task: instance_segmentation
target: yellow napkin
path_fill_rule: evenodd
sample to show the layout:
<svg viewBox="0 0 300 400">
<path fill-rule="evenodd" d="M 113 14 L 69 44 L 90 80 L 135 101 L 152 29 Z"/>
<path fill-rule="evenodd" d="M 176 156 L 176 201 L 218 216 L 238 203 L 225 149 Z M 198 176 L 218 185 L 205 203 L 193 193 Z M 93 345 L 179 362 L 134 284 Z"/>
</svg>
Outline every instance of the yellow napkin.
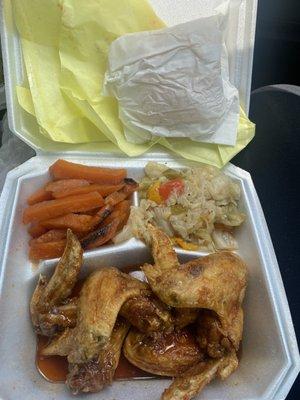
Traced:
<svg viewBox="0 0 300 400">
<path fill-rule="evenodd" d="M 124 135 L 122 124 L 118 117 L 118 108 L 116 99 L 102 96 L 102 85 L 107 63 L 107 57 L 110 43 L 122 34 L 133 32 L 160 28 L 164 26 L 147 2 L 143 0 L 134 0 L 118 1 L 118 7 L 112 5 L 112 0 L 87 1 L 83 8 L 81 0 L 63 0 L 65 11 L 62 15 L 62 24 L 59 47 L 61 63 L 61 87 L 66 95 L 76 104 L 83 114 L 87 116 L 104 134 L 124 152 L 128 155 L 135 156 L 143 153 L 151 147 L 158 140 L 142 145 L 134 145 L 127 142 Z"/>
<path fill-rule="evenodd" d="M 145 152 L 157 143 L 185 158 L 215 165 L 221 167 L 225 164 L 239 151 L 247 145 L 254 135 L 255 128 L 241 109 L 236 147 L 197 143 L 184 139 L 168 139 L 158 138 L 148 143 L 139 145 L 126 142 L 121 122 L 118 117 L 118 107 L 115 99 L 102 96 L 102 84 L 106 67 L 109 44 L 120 35 L 131 32 L 161 28 L 164 24 L 156 15 L 146 0 L 118 0 L 118 8 L 113 0 L 14 0 L 15 17 L 21 40 L 29 86 L 17 87 L 17 93 L 20 105 L 28 112 L 35 116 L 39 124 L 41 133 L 55 141 L 67 143 L 86 143 L 85 148 L 94 151 L 96 146 L 102 151 L 104 146 L 94 142 L 112 142 L 123 152 L 130 156 L 136 156 Z"/>
<path fill-rule="evenodd" d="M 58 49 L 61 23 L 61 4 L 59 0 L 14 0 L 14 12 L 16 24 L 21 37 L 21 43 L 30 91 L 37 121 L 42 129 L 41 132 L 56 141 L 75 143 L 80 143 L 90 141 L 100 140 L 104 138 L 102 133 L 95 128 L 94 126 L 61 91 L 59 83 L 61 68 Z M 28 108 L 26 102 L 24 106 Z"/>
</svg>

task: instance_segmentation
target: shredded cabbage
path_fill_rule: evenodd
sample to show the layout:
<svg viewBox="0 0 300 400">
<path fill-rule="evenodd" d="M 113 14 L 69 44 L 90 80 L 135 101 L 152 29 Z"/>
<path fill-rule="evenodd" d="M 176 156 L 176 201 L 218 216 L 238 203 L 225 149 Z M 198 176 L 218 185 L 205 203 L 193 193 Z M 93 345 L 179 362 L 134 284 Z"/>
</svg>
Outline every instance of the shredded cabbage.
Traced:
<svg viewBox="0 0 300 400">
<path fill-rule="evenodd" d="M 149 222 L 158 226 L 171 237 L 180 237 L 186 242 L 196 244 L 199 249 L 212 251 L 218 249 L 227 249 L 232 250 L 237 248 L 237 242 L 229 230 L 242 224 L 246 216 L 239 210 L 238 205 L 241 193 L 239 184 L 219 170 L 213 166 L 201 165 L 194 168 L 189 168 L 177 172 L 169 169 L 167 166 L 150 161 L 145 168 L 145 175 L 140 184 L 140 203 L 138 207 L 132 207 L 128 223 L 130 227 L 123 233 L 123 237 L 130 234 L 148 243 L 150 239 L 146 229 Z M 184 182 L 184 189 L 183 193 L 172 192 L 163 205 L 147 199 L 147 188 L 155 182 L 161 183 L 174 178 L 178 175 Z"/>
</svg>

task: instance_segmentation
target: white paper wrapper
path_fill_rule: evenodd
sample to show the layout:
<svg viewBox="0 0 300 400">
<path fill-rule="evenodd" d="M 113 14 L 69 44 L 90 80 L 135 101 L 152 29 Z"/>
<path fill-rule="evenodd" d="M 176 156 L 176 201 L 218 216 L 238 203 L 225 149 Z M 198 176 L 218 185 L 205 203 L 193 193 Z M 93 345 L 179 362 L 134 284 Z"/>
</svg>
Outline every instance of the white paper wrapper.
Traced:
<svg viewBox="0 0 300 400">
<path fill-rule="evenodd" d="M 119 105 L 119 116 L 122 121 L 127 140 L 136 143 L 142 143 L 150 140 L 155 136 L 171 138 L 187 137 L 195 141 L 231 145 L 235 145 L 239 113 L 238 90 L 229 82 L 228 59 L 224 39 L 227 18 L 225 13 L 218 10 L 211 15 L 179 25 L 155 31 L 130 34 L 120 37 L 111 44 L 109 56 L 109 64 L 104 83 L 104 94 L 117 97 Z"/>
</svg>

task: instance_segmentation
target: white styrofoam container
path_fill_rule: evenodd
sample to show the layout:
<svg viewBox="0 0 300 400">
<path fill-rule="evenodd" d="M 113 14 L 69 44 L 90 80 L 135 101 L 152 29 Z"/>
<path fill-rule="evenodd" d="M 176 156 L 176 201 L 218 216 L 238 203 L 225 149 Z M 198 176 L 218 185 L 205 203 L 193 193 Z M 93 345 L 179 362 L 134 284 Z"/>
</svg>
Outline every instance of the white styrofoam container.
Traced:
<svg viewBox="0 0 300 400">
<path fill-rule="evenodd" d="M 84 145 L 67 145 L 48 141 L 39 134 L 35 121 L 19 107 L 14 87 L 23 82 L 23 64 L 19 38 L 12 17 L 11 0 L 2 0 L 6 12 L 1 19 L 3 58 L 7 95 L 7 105 L 10 130 L 37 151 L 38 155 L 9 173 L 0 200 L 0 366 L 0 400 L 31 399 L 73 399 L 63 384 L 49 384 L 40 376 L 35 367 L 35 338 L 30 321 L 28 307 L 31 294 L 41 271 L 52 272 L 54 261 L 46 261 L 34 269 L 28 260 L 28 234 L 20 219 L 28 195 L 48 179 L 48 167 L 58 156 L 76 162 L 113 167 L 121 166 L 128 169 L 128 175 L 138 179 L 143 175 L 143 167 L 148 160 L 155 160 L 168 163 L 171 168 L 189 164 L 160 152 L 133 159 L 122 156 L 99 154 L 98 144 L 94 148 L 95 153 L 87 153 Z M 245 301 L 245 326 L 240 367 L 229 379 L 223 382 L 216 381 L 207 387 L 200 398 L 229 400 L 280 400 L 285 398 L 297 375 L 300 367 L 298 347 L 287 301 L 278 266 L 262 210 L 249 174 L 229 164 L 224 171 L 240 182 L 242 190 L 242 206 L 247 215 L 247 221 L 238 231 L 239 253 L 249 265 L 249 284 Z M 226 41 L 229 50 L 230 76 L 239 90 L 242 105 L 248 110 L 249 104 L 255 24 L 257 0 L 231 0 L 229 23 Z M 146 247 L 133 239 L 129 242 L 116 246 L 108 246 L 85 254 L 85 273 L 104 265 L 115 265 L 121 268 L 127 265 L 147 262 L 150 256 Z M 89 395 L 89 399 L 121 400 L 158 399 L 163 389 L 170 382 L 161 380 L 116 382 L 102 393 Z M 170 25 L 195 18 L 212 6 L 220 4 L 224 0 L 150 0 L 158 14 Z M 180 250 L 179 255 L 183 260 L 204 254 Z"/>
<path fill-rule="evenodd" d="M 199 397 L 211 400 L 280 400 L 285 398 L 299 370 L 299 353 L 289 309 L 277 262 L 261 207 L 249 174 L 229 163 L 224 172 L 239 181 L 242 189 L 241 207 L 247 215 L 247 220 L 238 230 L 236 235 L 239 245 L 239 253 L 246 262 L 249 269 L 249 281 L 244 305 L 245 315 L 245 324 L 240 365 L 237 371 L 225 382 L 213 381 Z M 28 259 L 28 234 L 21 218 L 28 195 L 49 179 L 48 167 L 55 161 L 56 156 L 37 156 L 26 162 L 8 174 L 1 199 L 0 208 L 0 236 L 2 240 L 0 251 L 1 266 L 0 340 L 0 398 L 4 400 L 38 398 L 42 400 L 53 398 L 57 400 L 72 399 L 64 384 L 52 384 L 44 380 L 37 371 L 35 365 L 35 337 L 30 320 L 28 305 L 40 271 L 52 272 L 55 261 L 47 261 L 34 269 Z M 146 246 L 132 238 L 129 242 L 114 246 L 107 246 L 85 254 L 83 271 L 84 275 L 96 268 L 109 265 L 121 267 L 147 262 L 150 256 Z M 160 379 L 158 380 L 114 382 L 112 386 L 97 394 L 90 395 L 89 399 L 122 400 L 156 400 L 170 381 Z M 65 155 L 65 159 L 86 164 L 128 168 L 128 176 L 138 179 L 142 177 L 145 163 L 154 156 L 136 159 L 104 157 L 100 160 L 90 155 L 73 157 Z M 158 161 L 167 163 L 171 168 L 178 168 L 188 164 L 172 158 L 159 156 Z M 178 255 L 185 260 L 204 254 L 180 250 Z"/>
</svg>

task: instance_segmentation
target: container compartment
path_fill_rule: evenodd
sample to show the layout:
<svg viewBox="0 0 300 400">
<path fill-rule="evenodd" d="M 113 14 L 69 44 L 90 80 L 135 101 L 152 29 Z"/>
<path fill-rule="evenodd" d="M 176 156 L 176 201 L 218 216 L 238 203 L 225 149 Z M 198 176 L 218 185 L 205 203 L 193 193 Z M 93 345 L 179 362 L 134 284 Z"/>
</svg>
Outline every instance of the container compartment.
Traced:
<svg viewBox="0 0 300 400">
<path fill-rule="evenodd" d="M 224 172 L 240 182 L 242 190 L 241 207 L 247 215 L 247 220 L 237 231 L 235 235 L 239 244 L 238 252 L 248 264 L 249 272 L 249 282 L 244 305 L 245 315 L 245 324 L 239 369 L 226 382 L 215 381 L 205 389 L 199 398 L 232 400 L 281 399 L 285 397 L 299 370 L 299 356 L 291 319 L 278 267 L 260 205 L 249 174 L 233 165 L 228 165 Z M 4 399 L 31 399 L 33 395 L 41 400 L 50 398 L 61 399 L 73 398 L 64 385 L 49 383 L 42 378 L 35 367 L 35 337 L 29 315 L 29 302 L 40 272 L 50 274 L 55 266 L 56 260 L 45 261 L 34 267 L 27 258 L 28 238 L 27 227 L 22 224 L 21 217 L 28 196 L 48 179 L 48 167 L 56 160 L 54 156 L 39 156 L 33 158 L 9 174 L 1 200 L 0 217 L 0 227 L 2 259 L 0 316 L 1 320 L 0 333 L 1 337 L 0 348 L 2 362 L 0 368 L 0 396 Z M 151 261 L 151 255 L 147 247 L 135 238 L 118 245 L 110 245 L 85 253 L 82 273 L 84 277 L 97 268 L 110 265 L 121 268 Z M 102 392 L 87 396 L 91 399 L 119 400 L 158 399 L 164 388 L 170 383 L 167 379 L 117 382 Z M 70 157 L 66 155 L 64 158 L 85 164 L 127 168 L 129 176 L 139 180 L 143 175 L 143 167 L 150 159 L 146 157 L 134 160 L 130 159 L 113 159 L 109 157 L 98 158 L 89 156 Z M 167 164 L 173 168 L 181 168 L 186 165 L 192 165 L 172 158 L 152 155 L 151 159 Z M 191 252 L 178 249 L 178 254 L 182 261 L 205 255 L 200 252 Z"/>
</svg>

